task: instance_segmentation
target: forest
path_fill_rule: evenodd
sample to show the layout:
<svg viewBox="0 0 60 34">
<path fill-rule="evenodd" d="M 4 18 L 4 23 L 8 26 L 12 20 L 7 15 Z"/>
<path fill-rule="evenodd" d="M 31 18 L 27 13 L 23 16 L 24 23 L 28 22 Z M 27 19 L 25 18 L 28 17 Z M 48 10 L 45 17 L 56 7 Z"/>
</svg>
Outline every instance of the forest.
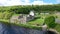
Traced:
<svg viewBox="0 0 60 34">
<path fill-rule="evenodd" d="M 0 8 L 0 12 L 7 12 L 5 11 L 9 12 L 13 12 L 17 14 L 23 13 L 24 14 L 28 14 L 30 12 L 28 11 L 34 10 L 34 11 L 39 13 L 40 12 L 51 12 L 58 11 L 59 13 L 60 9 L 60 4 L 56 4 L 54 5 L 25 5 L 13 6 L 1 6 Z"/>
</svg>

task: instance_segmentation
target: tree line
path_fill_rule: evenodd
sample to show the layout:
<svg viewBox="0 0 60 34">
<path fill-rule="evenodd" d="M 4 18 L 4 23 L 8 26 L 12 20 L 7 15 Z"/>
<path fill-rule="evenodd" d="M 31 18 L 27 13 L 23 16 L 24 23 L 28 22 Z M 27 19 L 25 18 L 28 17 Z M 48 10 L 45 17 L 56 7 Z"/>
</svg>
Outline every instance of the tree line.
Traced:
<svg viewBox="0 0 60 34">
<path fill-rule="evenodd" d="M 60 4 L 55 4 L 57 5 L 25 5 L 13 6 L 1 6 L 0 8 L 0 12 L 5 12 L 5 11 L 9 12 L 13 12 L 17 14 L 23 13 L 24 14 L 28 14 L 31 10 L 35 10 L 34 11 L 39 13 L 40 12 L 49 12 L 60 11 Z"/>
</svg>

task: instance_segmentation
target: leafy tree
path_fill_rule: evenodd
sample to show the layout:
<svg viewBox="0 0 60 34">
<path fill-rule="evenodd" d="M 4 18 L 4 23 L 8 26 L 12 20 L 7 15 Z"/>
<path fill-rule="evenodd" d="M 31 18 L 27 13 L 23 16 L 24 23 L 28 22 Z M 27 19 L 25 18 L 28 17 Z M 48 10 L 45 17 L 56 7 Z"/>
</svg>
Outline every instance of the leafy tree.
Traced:
<svg viewBox="0 0 60 34">
<path fill-rule="evenodd" d="M 49 27 L 54 28 L 56 25 L 55 21 L 55 17 L 53 16 L 49 16 L 45 18 L 45 22 L 48 26 Z"/>
</svg>

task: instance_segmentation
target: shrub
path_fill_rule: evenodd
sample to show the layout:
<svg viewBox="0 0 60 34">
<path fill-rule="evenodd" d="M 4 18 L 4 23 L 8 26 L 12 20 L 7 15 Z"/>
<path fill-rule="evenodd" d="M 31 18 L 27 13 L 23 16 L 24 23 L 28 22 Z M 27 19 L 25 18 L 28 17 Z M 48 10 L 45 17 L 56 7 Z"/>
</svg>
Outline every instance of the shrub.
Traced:
<svg viewBox="0 0 60 34">
<path fill-rule="evenodd" d="M 55 21 L 55 17 L 53 16 L 50 16 L 46 17 L 44 22 L 46 23 L 48 27 L 54 28 L 56 25 Z"/>
<path fill-rule="evenodd" d="M 6 12 L 8 11 L 1 13 L 0 14 L 0 19 L 10 19 L 10 17 L 15 13 L 11 12 Z"/>
<path fill-rule="evenodd" d="M 4 19 L 10 19 L 10 17 L 14 14 L 11 12 L 4 12 Z"/>
<path fill-rule="evenodd" d="M 0 19 L 4 18 L 3 17 L 1 12 L 0 15 Z"/>
</svg>

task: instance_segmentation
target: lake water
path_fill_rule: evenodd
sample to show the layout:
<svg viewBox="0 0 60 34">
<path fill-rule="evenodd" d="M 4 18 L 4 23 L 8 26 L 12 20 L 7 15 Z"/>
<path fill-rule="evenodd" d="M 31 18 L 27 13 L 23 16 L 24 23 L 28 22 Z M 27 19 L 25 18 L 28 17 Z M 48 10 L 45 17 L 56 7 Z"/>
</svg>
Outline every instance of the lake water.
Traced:
<svg viewBox="0 0 60 34">
<path fill-rule="evenodd" d="M 10 24 L 11 25 L 7 25 L 3 23 L 0 23 L 0 34 L 45 34 L 45 31 L 32 29 L 22 27 Z"/>
</svg>

